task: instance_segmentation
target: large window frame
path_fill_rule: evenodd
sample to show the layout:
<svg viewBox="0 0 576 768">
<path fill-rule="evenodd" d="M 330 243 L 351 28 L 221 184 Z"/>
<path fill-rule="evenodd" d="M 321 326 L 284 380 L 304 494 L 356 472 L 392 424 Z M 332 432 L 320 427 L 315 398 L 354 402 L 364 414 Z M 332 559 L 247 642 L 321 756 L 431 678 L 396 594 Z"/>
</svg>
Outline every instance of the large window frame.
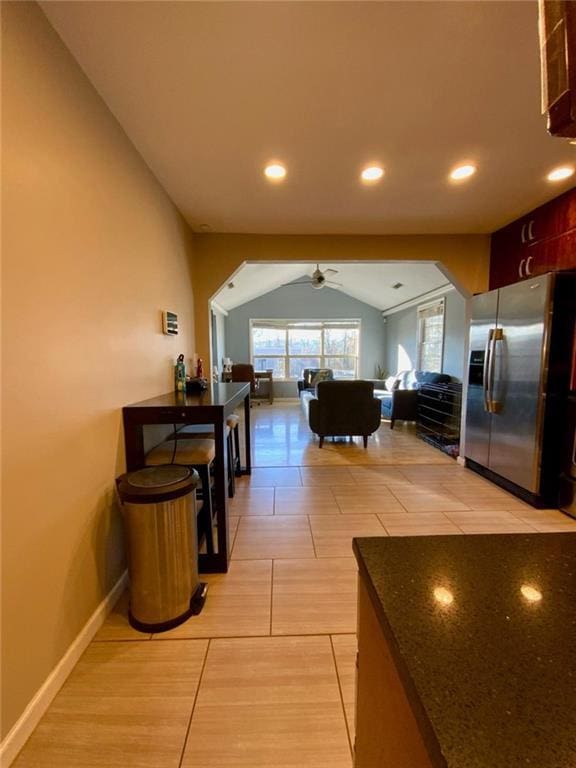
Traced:
<svg viewBox="0 0 576 768">
<path fill-rule="evenodd" d="M 442 372 L 444 357 L 445 317 L 445 297 L 417 306 L 417 369 L 438 372 Z M 439 338 L 433 338 L 439 327 L 440 333 Z"/>
<path fill-rule="evenodd" d="M 319 368 L 333 368 L 335 378 L 358 378 L 359 371 L 361 336 L 361 318 L 311 319 L 269 319 L 255 318 L 249 320 L 249 334 L 250 360 L 256 371 L 263 370 L 258 364 L 258 360 L 283 360 L 285 376 L 274 376 L 277 381 L 298 381 L 299 375 L 290 376 L 290 360 L 302 360 L 319 359 Z M 284 354 L 254 354 L 254 329 L 265 328 L 284 331 Z M 326 351 L 326 331 L 331 329 L 348 330 L 353 329 L 357 331 L 356 354 L 332 354 Z M 320 348 L 319 353 L 291 354 L 289 348 L 289 329 L 320 331 Z M 337 360 L 353 360 L 353 376 L 339 376 L 339 369 L 332 363 Z M 302 367 L 317 367 L 312 365 L 306 365 Z"/>
</svg>

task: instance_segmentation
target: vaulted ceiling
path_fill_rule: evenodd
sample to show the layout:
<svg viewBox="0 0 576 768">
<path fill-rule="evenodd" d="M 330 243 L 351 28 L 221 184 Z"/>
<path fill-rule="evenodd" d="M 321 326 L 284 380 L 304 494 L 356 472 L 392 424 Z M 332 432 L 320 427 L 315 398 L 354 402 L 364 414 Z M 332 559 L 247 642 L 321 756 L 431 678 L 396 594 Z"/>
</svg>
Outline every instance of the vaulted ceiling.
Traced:
<svg viewBox="0 0 576 768">
<path fill-rule="evenodd" d="M 571 186 L 570 181 L 554 186 L 544 179 L 551 167 L 574 160 L 575 148 L 566 141 L 548 136 L 541 110 L 536 2 L 145 2 L 51 2 L 42 2 L 44 11 L 166 190 L 193 227 L 200 231 L 280 233 L 485 233 L 493 230 Z M 262 167 L 271 160 L 284 161 L 289 173 L 284 183 L 272 185 L 262 176 Z M 357 180 L 362 167 L 376 161 L 386 169 L 382 182 L 368 188 Z M 477 164 L 478 172 L 469 182 L 449 183 L 448 170 L 464 161 Z"/>
<path fill-rule="evenodd" d="M 319 264 L 321 271 L 333 269 L 335 273 L 326 274 L 326 278 L 333 283 L 328 286 L 381 310 L 387 310 L 394 307 L 400 308 L 403 304 L 416 298 L 425 299 L 427 294 L 444 286 L 451 290 L 452 286 L 438 267 L 430 263 L 389 262 L 378 263 L 334 262 Z M 218 307 L 229 310 L 285 285 L 286 292 L 294 290 L 290 284 L 308 280 L 316 268 L 316 264 L 292 263 L 269 264 L 264 263 L 244 264 L 233 277 L 228 285 L 220 290 L 214 298 Z M 315 299 L 312 290 L 309 298 Z"/>
</svg>

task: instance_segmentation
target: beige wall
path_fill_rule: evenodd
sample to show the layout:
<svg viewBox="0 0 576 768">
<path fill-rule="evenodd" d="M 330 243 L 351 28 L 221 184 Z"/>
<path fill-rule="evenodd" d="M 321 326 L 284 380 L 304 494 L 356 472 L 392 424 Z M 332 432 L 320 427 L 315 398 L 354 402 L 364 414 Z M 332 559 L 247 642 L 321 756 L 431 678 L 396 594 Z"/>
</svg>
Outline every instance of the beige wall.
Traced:
<svg viewBox="0 0 576 768">
<path fill-rule="evenodd" d="M 489 235 L 358 236 L 288 235 L 264 235 L 210 234 L 195 236 L 194 282 L 195 286 L 195 322 L 198 352 L 204 358 L 209 360 L 209 322 L 208 301 L 229 280 L 231 275 L 245 262 L 269 261 L 302 261 L 312 263 L 319 261 L 436 261 L 456 286 L 464 293 L 470 294 L 487 290 L 489 269 Z"/>
<path fill-rule="evenodd" d="M 119 517 L 114 498 L 114 478 L 124 469 L 121 406 L 172 389 L 172 361 L 181 350 L 188 356 L 195 351 L 189 229 L 34 3 L 2 3 L 3 7 L 3 475 L 3 736 L 9 730 L 124 568 Z M 161 335 L 160 312 L 164 307 L 179 313 L 182 331 L 177 340 Z"/>
</svg>

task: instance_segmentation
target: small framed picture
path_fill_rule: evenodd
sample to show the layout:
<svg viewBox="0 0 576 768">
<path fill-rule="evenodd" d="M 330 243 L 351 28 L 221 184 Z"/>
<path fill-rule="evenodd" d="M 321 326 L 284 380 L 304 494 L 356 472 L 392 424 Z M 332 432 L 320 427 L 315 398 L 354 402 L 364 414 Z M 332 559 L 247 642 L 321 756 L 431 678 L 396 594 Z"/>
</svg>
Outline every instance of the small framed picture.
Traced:
<svg viewBox="0 0 576 768">
<path fill-rule="evenodd" d="M 163 317 L 163 330 L 164 334 L 169 335 L 178 335 L 178 317 L 175 313 L 168 311 L 163 311 L 162 315 Z"/>
</svg>

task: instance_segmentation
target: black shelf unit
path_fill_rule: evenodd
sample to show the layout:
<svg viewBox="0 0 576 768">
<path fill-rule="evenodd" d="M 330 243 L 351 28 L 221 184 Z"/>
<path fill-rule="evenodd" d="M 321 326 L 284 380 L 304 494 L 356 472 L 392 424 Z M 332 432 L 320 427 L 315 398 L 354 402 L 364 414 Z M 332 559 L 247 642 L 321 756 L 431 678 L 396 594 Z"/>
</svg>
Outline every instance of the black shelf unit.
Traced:
<svg viewBox="0 0 576 768">
<path fill-rule="evenodd" d="M 418 391 L 417 404 L 417 436 L 455 458 L 459 455 L 460 425 L 462 397 L 462 385 L 458 383 L 449 383 L 447 384 L 423 384 Z"/>
</svg>

